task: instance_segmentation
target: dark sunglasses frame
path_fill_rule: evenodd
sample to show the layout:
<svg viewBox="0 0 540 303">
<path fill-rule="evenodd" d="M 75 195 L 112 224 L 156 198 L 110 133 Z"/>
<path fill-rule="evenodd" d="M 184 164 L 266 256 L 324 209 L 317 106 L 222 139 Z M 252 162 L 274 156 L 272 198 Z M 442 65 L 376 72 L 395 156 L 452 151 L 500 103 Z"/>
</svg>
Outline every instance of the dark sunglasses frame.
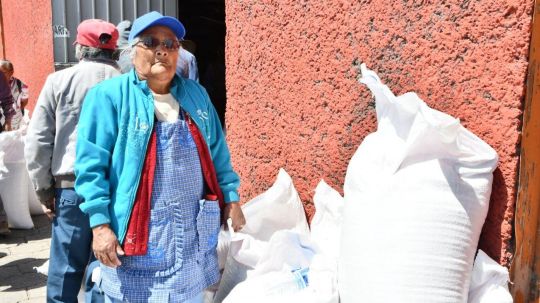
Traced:
<svg viewBox="0 0 540 303">
<path fill-rule="evenodd" d="M 154 37 L 150 36 L 141 36 L 137 42 L 138 45 L 138 43 L 142 43 L 146 48 L 151 49 L 156 49 L 159 45 L 163 46 L 165 50 L 170 51 L 176 51 L 180 48 L 181 44 L 178 40 L 174 39 L 166 39 L 162 41 Z"/>
</svg>

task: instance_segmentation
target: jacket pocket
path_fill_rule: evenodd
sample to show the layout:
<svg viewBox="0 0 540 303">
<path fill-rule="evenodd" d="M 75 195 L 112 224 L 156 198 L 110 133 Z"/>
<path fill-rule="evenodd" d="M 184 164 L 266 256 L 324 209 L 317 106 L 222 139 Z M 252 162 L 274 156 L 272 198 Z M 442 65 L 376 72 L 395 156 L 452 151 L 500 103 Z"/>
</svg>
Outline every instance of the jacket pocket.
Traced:
<svg viewBox="0 0 540 303">
<path fill-rule="evenodd" d="M 183 235 L 184 231 L 183 225 L 179 224 L 175 216 L 175 211 L 169 207 L 152 209 L 150 216 L 148 247 L 146 255 L 125 257 L 122 261 L 124 269 L 132 274 L 145 276 L 152 275 L 159 277 L 167 276 L 179 270 L 182 266 Z"/>
<path fill-rule="evenodd" d="M 220 228 L 220 210 L 218 202 L 214 200 L 204 200 L 204 199 L 200 201 L 200 209 L 196 220 L 196 224 L 198 236 L 198 240 L 199 258 L 203 258 L 207 252 L 217 249 L 218 236 Z"/>
</svg>

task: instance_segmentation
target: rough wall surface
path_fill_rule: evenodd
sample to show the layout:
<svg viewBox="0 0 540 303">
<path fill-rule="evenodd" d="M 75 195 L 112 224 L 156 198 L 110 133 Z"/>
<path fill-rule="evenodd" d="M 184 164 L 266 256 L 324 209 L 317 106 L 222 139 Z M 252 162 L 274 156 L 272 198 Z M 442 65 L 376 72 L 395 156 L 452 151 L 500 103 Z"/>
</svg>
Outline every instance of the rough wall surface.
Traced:
<svg viewBox="0 0 540 303">
<path fill-rule="evenodd" d="M 287 1 L 283 0 L 226 0 L 227 44 L 226 48 L 228 101 L 226 117 L 228 138 L 234 165 L 242 179 L 241 193 L 245 202 L 269 187 L 273 183 L 279 167 L 285 168 L 293 178 L 309 217 L 313 215 L 312 195 L 319 180 L 323 178 L 336 189 L 342 189 L 348 161 L 365 136 L 375 130 L 374 103 L 366 87 L 357 83 L 357 66 L 360 61 L 368 64 L 397 95 L 413 90 L 432 107 L 460 118 L 463 124 L 495 148 L 500 155 L 500 163 L 495 175 L 490 211 L 479 246 L 505 265 L 511 256 L 511 227 L 515 200 L 519 137 L 532 12 L 532 0 L 429 1 L 339 0 L 316 1 L 312 0 Z"/>
<path fill-rule="evenodd" d="M 29 107 L 33 108 L 39 94 L 48 74 L 54 72 L 53 47 L 52 20 L 51 1 L 43 0 L 23 1 L 13 0 L 1 1 L 2 9 L 5 54 L 5 58 L 9 60 L 13 63 L 15 70 L 14 76 L 20 79 L 29 85 L 30 90 L 29 103 Z"/>
</svg>

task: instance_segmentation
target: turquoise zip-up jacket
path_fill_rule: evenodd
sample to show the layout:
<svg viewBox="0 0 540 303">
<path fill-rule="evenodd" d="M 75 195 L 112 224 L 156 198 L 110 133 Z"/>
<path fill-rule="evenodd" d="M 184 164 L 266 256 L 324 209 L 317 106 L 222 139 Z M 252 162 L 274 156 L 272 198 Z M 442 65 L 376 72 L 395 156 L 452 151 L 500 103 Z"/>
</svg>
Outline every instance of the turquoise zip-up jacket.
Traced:
<svg viewBox="0 0 540 303">
<path fill-rule="evenodd" d="M 79 208 L 89 216 L 91 227 L 109 223 L 118 238 L 119 242 L 123 243 L 138 187 L 149 140 L 154 124 L 154 103 L 153 96 L 146 82 L 139 79 L 133 68 L 129 73 L 101 82 L 89 91 L 85 98 L 79 121 L 75 165 L 75 191 L 85 199 Z M 182 108 L 189 114 L 205 138 L 215 167 L 218 182 L 223 192 L 225 203 L 239 202 L 238 188 L 240 181 L 230 162 L 230 156 L 218 116 L 204 88 L 194 81 L 174 76 L 170 91 Z"/>
</svg>

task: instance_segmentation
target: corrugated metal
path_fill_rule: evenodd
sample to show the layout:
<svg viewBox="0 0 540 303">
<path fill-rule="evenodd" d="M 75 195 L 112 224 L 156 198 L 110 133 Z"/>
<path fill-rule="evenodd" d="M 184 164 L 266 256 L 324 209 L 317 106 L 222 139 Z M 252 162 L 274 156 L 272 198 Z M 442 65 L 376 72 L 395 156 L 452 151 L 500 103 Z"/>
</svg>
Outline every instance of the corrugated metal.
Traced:
<svg viewBox="0 0 540 303">
<path fill-rule="evenodd" d="M 121 20 L 133 20 L 137 17 L 150 11 L 157 11 L 165 15 L 177 17 L 178 12 L 176 0 L 52 0 L 53 15 L 54 59 L 56 64 L 61 65 L 78 62 L 75 58 L 75 48 L 73 44 L 76 38 L 76 29 L 81 20 L 96 18 L 102 19 L 117 25 Z"/>
</svg>

